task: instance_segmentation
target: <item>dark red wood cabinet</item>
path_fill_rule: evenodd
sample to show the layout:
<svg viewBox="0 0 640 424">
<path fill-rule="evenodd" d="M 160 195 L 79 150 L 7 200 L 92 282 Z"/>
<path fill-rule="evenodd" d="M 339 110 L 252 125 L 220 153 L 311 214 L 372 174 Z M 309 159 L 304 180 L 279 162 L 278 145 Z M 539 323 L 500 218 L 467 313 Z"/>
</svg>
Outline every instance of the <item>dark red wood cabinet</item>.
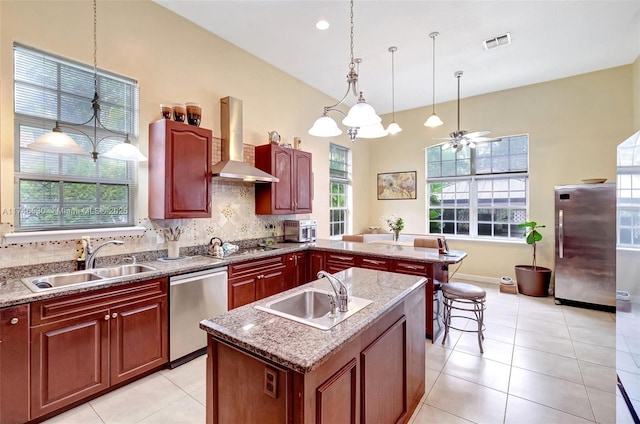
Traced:
<svg viewBox="0 0 640 424">
<path fill-rule="evenodd" d="M 287 273 L 285 261 L 285 255 L 275 256 L 276 257 L 261 258 L 255 260 L 230 264 L 228 268 L 228 308 L 233 309 L 263 298 L 267 297 L 285 290 L 285 284 Z"/>
<path fill-rule="evenodd" d="M 149 217 L 153 219 L 194 218 L 211 218 L 211 182 L 212 152 L 212 130 L 188 125 L 184 123 L 164 119 L 149 124 L 149 197 L 148 201 Z"/>
<path fill-rule="evenodd" d="M 312 213 L 313 187 L 312 160 L 311 153 L 283 147 L 273 144 L 255 146 L 255 166 L 260 169 L 279 178 L 279 183 L 261 183 L 255 185 L 255 214 L 266 214 L 270 215 L 308 213 Z"/>
<path fill-rule="evenodd" d="M 168 362 L 168 334 L 167 279 L 161 278 L 133 284 L 34 302 L 31 306 L 31 420 L 53 412 L 108 389 L 112 386 L 161 367 Z"/>
<path fill-rule="evenodd" d="M 29 420 L 29 391 L 28 387 L 29 363 L 29 305 L 25 304 L 0 309 L 0 423 L 12 424 L 23 423 Z"/>
</svg>

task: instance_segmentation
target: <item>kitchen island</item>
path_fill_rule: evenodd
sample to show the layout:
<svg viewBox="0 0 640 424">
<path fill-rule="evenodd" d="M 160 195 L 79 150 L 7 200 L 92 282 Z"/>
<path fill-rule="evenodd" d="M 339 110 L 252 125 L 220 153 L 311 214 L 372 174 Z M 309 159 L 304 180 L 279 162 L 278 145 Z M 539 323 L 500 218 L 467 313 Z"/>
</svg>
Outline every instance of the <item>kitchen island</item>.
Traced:
<svg viewBox="0 0 640 424">
<path fill-rule="evenodd" d="M 328 330 L 322 330 L 256 309 L 255 305 L 263 305 L 296 291 L 308 288 L 331 290 L 328 280 L 322 279 L 200 322 L 200 327 L 209 333 L 207 368 L 207 423 L 246 422 L 277 423 L 331 423 L 368 422 L 385 423 L 408 422 L 424 393 L 425 365 L 425 344 L 424 335 L 426 278 L 358 268 L 352 268 L 334 274 L 351 287 L 353 295 L 373 301 L 370 305 Z"/>
</svg>

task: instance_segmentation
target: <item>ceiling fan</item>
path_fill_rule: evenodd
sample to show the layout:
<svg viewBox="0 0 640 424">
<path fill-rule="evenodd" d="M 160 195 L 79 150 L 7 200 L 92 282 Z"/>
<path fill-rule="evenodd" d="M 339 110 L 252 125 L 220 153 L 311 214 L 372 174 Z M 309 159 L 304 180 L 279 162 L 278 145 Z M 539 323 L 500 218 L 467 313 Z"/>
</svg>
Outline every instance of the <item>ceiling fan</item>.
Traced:
<svg viewBox="0 0 640 424">
<path fill-rule="evenodd" d="M 458 90 L 457 105 L 457 130 L 450 133 L 450 138 L 434 138 L 437 140 L 447 140 L 444 144 L 448 144 L 450 148 L 456 152 L 458 152 L 464 147 L 468 145 L 471 149 L 476 147 L 475 142 L 488 141 L 493 139 L 484 136 L 490 133 L 490 131 L 477 131 L 469 133 L 465 130 L 460 130 L 460 79 L 463 74 L 463 71 L 457 71 L 453 74 L 457 79 Z"/>
</svg>

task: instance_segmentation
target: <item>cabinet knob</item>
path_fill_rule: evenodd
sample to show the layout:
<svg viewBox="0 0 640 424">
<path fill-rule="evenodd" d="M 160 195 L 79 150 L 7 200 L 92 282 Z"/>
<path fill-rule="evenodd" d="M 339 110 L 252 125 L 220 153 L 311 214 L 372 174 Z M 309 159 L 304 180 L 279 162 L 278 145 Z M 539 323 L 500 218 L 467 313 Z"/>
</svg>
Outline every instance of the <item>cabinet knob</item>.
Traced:
<svg viewBox="0 0 640 424">
<path fill-rule="evenodd" d="M 110 319 L 110 315 L 106 314 L 104 317 L 104 320 L 107 321 Z"/>
<path fill-rule="evenodd" d="M 115 319 L 116 317 L 117 319 L 118 313 L 115 313 L 115 312 L 110 316 Z"/>
<path fill-rule="evenodd" d="M 14 325 L 18 323 L 19 321 L 19 319 L 14 317 L 15 318 L 13 318 L 10 320 L 10 324 Z"/>
</svg>

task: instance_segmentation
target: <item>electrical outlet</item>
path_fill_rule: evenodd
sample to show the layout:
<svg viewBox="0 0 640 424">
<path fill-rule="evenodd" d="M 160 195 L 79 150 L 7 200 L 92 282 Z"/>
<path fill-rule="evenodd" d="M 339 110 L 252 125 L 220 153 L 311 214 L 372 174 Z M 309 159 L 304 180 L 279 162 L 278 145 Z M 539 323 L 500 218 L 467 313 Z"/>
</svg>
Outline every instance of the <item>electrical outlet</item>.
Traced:
<svg viewBox="0 0 640 424">
<path fill-rule="evenodd" d="M 165 243 L 165 238 L 163 232 L 159 231 L 160 232 L 156 232 L 156 243 L 159 244 Z"/>
<path fill-rule="evenodd" d="M 272 397 L 272 398 L 277 399 L 278 379 L 278 371 L 268 366 L 265 366 L 264 375 L 264 387 L 263 389 L 264 393 Z"/>
</svg>

